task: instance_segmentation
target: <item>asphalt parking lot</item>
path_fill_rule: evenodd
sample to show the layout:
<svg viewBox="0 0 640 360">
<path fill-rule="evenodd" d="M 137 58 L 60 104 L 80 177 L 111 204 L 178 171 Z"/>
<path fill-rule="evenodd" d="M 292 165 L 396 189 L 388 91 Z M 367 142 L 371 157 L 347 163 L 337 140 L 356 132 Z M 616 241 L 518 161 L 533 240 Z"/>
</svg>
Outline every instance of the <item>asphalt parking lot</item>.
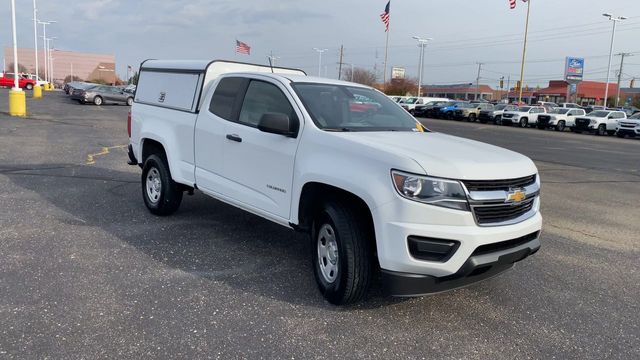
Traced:
<svg viewBox="0 0 640 360">
<path fill-rule="evenodd" d="M 355 307 L 338 308 L 326 303 L 317 291 L 310 264 L 309 249 L 304 236 L 196 193 L 184 200 L 180 212 L 169 218 L 156 218 L 145 209 L 140 193 L 140 168 L 126 165 L 126 106 L 84 106 L 71 102 L 61 92 L 47 93 L 42 101 L 28 100 L 29 118 L 18 119 L 7 116 L 7 89 L 0 89 L 0 282 L 0 358 L 418 358 L 511 359 L 518 358 L 631 359 L 640 357 L 640 141 L 431 119 L 421 120 L 431 129 L 495 144 L 526 154 L 536 161 L 543 181 L 542 210 L 545 221 L 540 252 L 499 277 L 462 289 L 422 298 L 392 299 L 383 296 L 379 288 L 373 288 L 370 300 Z"/>
</svg>

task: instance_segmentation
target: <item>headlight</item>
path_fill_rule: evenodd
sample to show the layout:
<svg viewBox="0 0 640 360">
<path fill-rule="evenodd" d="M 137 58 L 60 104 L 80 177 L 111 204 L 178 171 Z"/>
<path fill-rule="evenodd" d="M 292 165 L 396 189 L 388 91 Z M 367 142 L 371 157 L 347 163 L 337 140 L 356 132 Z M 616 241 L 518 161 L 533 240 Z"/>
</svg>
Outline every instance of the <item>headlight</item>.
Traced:
<svg viewBox="0 0 640 360">
<path fill-rule="evenodd" d="M 396 171 L 392 171 L 392 179 L 396 189 L 401 196 L 411 200 L 452 209 L 469 211 L 469 206 L 465 192 L 460 182 L 457 181 L 403 173 Z"/>
<path fill-rule="evenodd" d="M 590 120 L 590 125 L 596 125 L 597 124 L 597 120 Z"/>
<path fill-rule="evenodd" d="M 554 116 L 550 116 L 549 119 L 551 121 L 555 121 L 556 119 L 556 117 Z"/>
</svg>

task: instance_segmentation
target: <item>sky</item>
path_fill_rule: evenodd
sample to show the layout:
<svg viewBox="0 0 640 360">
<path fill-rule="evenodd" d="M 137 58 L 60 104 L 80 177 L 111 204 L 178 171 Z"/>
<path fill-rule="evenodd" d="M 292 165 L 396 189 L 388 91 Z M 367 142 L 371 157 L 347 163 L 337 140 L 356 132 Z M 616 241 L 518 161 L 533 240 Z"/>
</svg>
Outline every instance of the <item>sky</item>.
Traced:
<svg viewBox="0 0 640 360">
<path fill-rule="evenodd" d="M 344 46 L 343 62 L 376 71 L 382 80 L 386 35 L 380 16 L 388 0 L 291 0 L 269 1 L 201 0 L 179 1 L 157 0 L 38 0 L 39 18 L 58 22 L 48 27 L 48 35 L 57 37 L 53 45 L 58 49 L 116 55 L 117 72 L 124 78 L 127 64 L 137 68 L 143 59 L 222 59 L 264 64 L 272 52 L 277 65 L 300 68 L 313 75 L 318 73 L 319 54 L 313 48 L 328 49 L 322 56 L 321 76 L 337 77 L 340 46 Z M 509 10 L 508 0 L 391 0 L 388 66 L 404 67 L 409 77 L 418 77 L 419 49 L 413 36 L 434 38 L 426 47 L 423 84 L 475 83 L 479 62 L 483 63 L 480 81 L 495 88 L 500 77 L 519 79 L 527 4 L 518 0 L 516 10 Z M 585 79 L 605 81 L 613 23 L 601 15 L 605 12 L 630 17 L 618 25 L 614 53 L 627 52 L 636 55 L 626 58 L 622 78 L 625 87 L 633 76 L 640 78 L 640 0 L 532 0 L 524 85 L 545 87 L 549 79 L 562 79 L 565 56 L 585 57 Z M 32 0 L 15 0 L 17 9 L 18 47 L 33 47 Z M 11 29 L 8 0 L 3 0 L 0 5 L 3 20 L 0 24 L 0 47 L 11 47 Z M 252 46 L 250 56 L 234 54 L 236 38 Z M 620 57 L 613 57 L 611 77 L 615 76 L 620 65 Z"/>
</svg>

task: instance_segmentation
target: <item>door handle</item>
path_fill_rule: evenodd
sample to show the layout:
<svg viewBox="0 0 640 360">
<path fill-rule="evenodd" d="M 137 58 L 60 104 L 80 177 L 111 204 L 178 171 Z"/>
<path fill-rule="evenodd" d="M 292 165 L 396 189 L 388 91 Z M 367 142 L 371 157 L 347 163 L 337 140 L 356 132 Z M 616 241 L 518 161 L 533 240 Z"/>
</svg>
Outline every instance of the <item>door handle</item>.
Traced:
<svg viewBox="0 0 640 360">
<path fill-rule="evenodd" d="M 242 138 L 235 134 L 227 134 L 226 137 L 229 140 L 237 142 L 242 142 Z"/>
</svg>

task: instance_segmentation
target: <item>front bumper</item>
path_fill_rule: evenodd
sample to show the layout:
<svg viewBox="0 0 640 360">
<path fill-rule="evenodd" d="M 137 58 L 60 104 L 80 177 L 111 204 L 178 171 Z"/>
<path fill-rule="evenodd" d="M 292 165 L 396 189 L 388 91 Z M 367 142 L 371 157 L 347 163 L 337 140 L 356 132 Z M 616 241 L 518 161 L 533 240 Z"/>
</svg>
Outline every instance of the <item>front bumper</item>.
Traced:
<svg viewBox="0 0 640 360">
<path fill-rule="evenodd" d="M 634 128 L 636 129 L 628 128 L 618 128 L 617 131 L 618 134 L 634 136 L 640 136 L 640 128 Z"/>
<path fill-rule="evenodd" d="M 513 267 L 516 262 L 520 261 L 537 252 L 541 245 L 538 238 L 539 232 L 535 232 L 520 239 L 514 239 L 512 243 L 505 242 L 502 247 L 496 246 L 497 251 L 483 251 L 479 247 L 457 272 L 449 276 L 439 277 L 429 275 L 406 273 L 382 270 L 382 280 L 386 291 L 393 296 L 418 296 L 436 293 L 466 286 L 495 276 Z"/>
</svg>

